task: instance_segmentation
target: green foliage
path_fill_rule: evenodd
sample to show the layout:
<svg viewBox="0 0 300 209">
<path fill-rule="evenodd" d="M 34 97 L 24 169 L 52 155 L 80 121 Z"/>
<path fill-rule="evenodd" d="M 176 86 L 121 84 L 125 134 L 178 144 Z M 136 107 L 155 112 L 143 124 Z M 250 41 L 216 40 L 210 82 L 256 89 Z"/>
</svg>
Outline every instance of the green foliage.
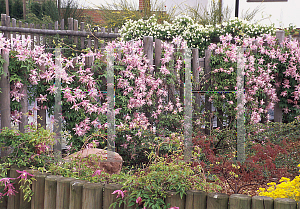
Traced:
<svg viewBox="0 0 300 209">
<path fill-rule="evenodd" d="M 15 165 L 19 167 L 28 167 L 32 165 L 37 167 L 44 166 L 51 159 L 49 147 L 53 145 L 54 141 L 53 134 L 49 131 L 42 128 L 37 128 L 32 126 L 28 126 L 29 130 L 25 133 L 21 133 L 18 131 L 12 129 L 4 128 L 0 134 L 0 141 L 1 147 L 7 151 L 9 154 L 2 159 L 10 165 Z"/>
<path fill-rule="evenodd" d="M 164 201 L 168 191 L 173 191 L 180 195 L 181 199 L 188 189 L 190 190 L 217 191 L 221 188 L 216 185 L 206 182 L 206 178 L 200 165 L 194 166 L 190 163 L 183 160 L 183 145 L 181 142 L 177 150 L 167 157 L 159 157 L 153 151 L 149 156 L 153 161 L 144 169 L 139 168 L 124 181 L 121 184 L 123 185 L 122 190 L 128 191 L 125 194 L 125 198 L 118 198 L 116 202 L 111 205 L 114 209 L 117 204 L 127 203 L 128 206 L 152 208 L 168 208 Z M 136 204 L 137 197 L 141 197 L 142 201 L 140 205 Z M 194 152 L 194 157 L 198 154 Z"/>
</svg>

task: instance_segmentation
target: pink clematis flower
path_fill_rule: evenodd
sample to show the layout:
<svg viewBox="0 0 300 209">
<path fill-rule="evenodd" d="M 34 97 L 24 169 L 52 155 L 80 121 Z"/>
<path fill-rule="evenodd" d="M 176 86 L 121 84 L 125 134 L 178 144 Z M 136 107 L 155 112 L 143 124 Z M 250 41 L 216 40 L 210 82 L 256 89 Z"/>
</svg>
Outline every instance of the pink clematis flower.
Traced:
<svg viewBox="0 0 300 209">
<path fill-rule="evenodd" d="M 99 175 L 100 177 L 102 170 L 96 170 L 92 176 L 93 177 L 97 175 Z"/>
<path fill-rule="evenodd" d="M 124 192 L 122 190 L 116 190 L 111 194 L 116 194 L 117 193 L 118 194 L 116 198 L 118 198 L 121 194 L 122 198 L 123 199 L 125 195 L 124 194 L 125 191 L 126 193 L 126 189 Z"/>
<path fill-rule="evenodd" d="M 142 204 L 142 199 L 143 198 L 139 197 L 136 199 L 136 203 L 140 205 Z"/>
<path fill-rule="evenodd" d="M 25 179 L 26 180 L 28 175 L 31 176 L 35 176 L 31 174 L 30 174 L 24 170 L 22 171 L 16 170 L 17 173 L 20 173 L 20 176 L 17 178 Z"/>
</svg>

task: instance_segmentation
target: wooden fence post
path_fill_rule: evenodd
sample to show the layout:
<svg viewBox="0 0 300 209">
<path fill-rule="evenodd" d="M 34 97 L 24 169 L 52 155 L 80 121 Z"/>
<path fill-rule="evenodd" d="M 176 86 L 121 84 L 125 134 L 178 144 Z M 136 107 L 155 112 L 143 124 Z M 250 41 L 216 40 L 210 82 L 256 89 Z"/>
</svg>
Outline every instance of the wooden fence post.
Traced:
<svg viewBox="0 0 300 209">
<path fill-rule="evenodd" d="M 87 181 L 77 180 L 70 182 L 70 200 L 69 209 L 81 209 L 82 207 L 82 199 L 83 185 L 88 182 Z"/>
<path fill-rule="evenodd" d="M 186 197 L 185 194 L 181 200 L 180 194 L 176 194 L 176 192 L 171 192 L 171 191 L 167 193 L 167 198 L 166 196 L 165 202 L 166 204 L 170 203 L 170 207 L 175 207 L 175 206 L 180 208 L 181 209 L 185 209 L 185 201 Z"/>
<path fill-rule="evenodd" d="M 274 199 L 270 197 L 260 196 L 256 196 L 252 197 L 252 209 L 273 209 L 274 207 Z"/>
<path fill-rule="evenodd" d="M 22 106 L 20 110 L 22 113 L 21 123 L 19 125 L 19 129 L 21 133 L 25 133 L 25 126 L 29 125 L 28 124 L 28 115 L 25 113 L 28 113 L 28 100 L 27 89 L 27 85 L 24 83 L 21 89 L 21 93 L 25 95 L 24 96 L 21 100 L 20 102 L 21 106 Z"/>
<path fill-rule="evenodd" d="M 149 61 L 149 66 L 153 66 L 153 37 L 151 36 L 144 36 L 143 41 L 144 49 L 143 47 L 144 53 Z"/>
<path fill-rule="evenodd" d="M 16 191 L 15 195 L 8 197 L 8 202 L 7 209 L 19 209 L 20 207 L 20 194 L 19 183 L 19 179 L 17 179 L 15 184 L 14 185 Z M 12 178 L 17 178 L 20 174 L 15 171 L 21 169 L 17 167 L 11 167 L 9 171 L 9 177 Z"/>
<path fill-rule="evenodd" d="M 206 209 L 206 199 L 207 193 L 203 191 L 191 190 L 189 191 L 187 191 L 185 206 L 186 209 Z"/>
<path fill-rule="evenodd" d="M 116 202 L 117 198 L 115 197 L 118 195 L 114 194 L 115 195 L 111 194 L 116 190 L 120 190 L 122 187 L 122 185 L 114 184 L 106 184 L 104 189 L 103 196 L 103 208 L 107 208 L 108 209 L 111 204 L 115 202 Z M 123 206 L 122 204 L 120 208 L 117 203 L 116 209 L 120 209 L 124 207 Z"/>
<path fill-rule="evenodd" d="M 28 199 L 24 200 L 24 194 L 22 190 L 20 190 L 20 209 L 31 209 L 31 202 L 33 201 L 29 201 L 28 203 Z M 28 170 L 24 170 L 27 172 L 34 175 L 33 177 L 27 176 L 28 179 L 32 179 L 32 178 L 36 179 L 36 175 L 40 174 L 41 172 L 37 170 L 33 170 L 29 169 Z M 31 188 L 32 190 L 32 186 L 31 184 Z"/>
<path fill-rule="evenodd" d="M 207 209 L 227 209 L 228 207 L 228 202 L 229 196 L 227 194 L 219 193 L 208 193 L 207 198 Z"/>
<path fill-rule="evenodd" d="M 102 208 L 103 202 L 103 185 L 99 183 L 87 183 L 83 185 L 83 190 L 82 205 L 82 209 L 98 209 Z"/>
<path fill-rule="evenodd" d="M 35 176 L 36 181 L 33 181 L 32 188 L 33 193 L 34 193 L 32 197 L 31 205 L 31 209 L 43 209 L 44 207 L 45 189 L 45 178 L 50 174 L 39 174 Z"/>
<path fill-rule="evenodd" d="M 43 104 L 39 102 L 37 102 L 37 106 L 41 107 L 39 109 L 38 111 L 37 109 L 37 123 L 41 125 L 42 128 L 46 129 L 46 109 L 44 109 L 42 108 Z M 39 65 L 39 68 L 42 73 L 45 72 L 45 65 L 41 65 L 40 67 Z"/>
<path fill-rule="evenodd" d="M 278 198 L 274 200 L 274 209 L 296 209 L 297 207 L 297 202 L 295 200 L 286 198 Z"/>
<path fill-rule="evenodd" d="M 251 196 L 240 194 L 232 194 L 229 199 L 229 201 L 230 209 L 251 209 Z"/>
<path fill-rule="evenodd" d="M 162 49 L 161 46 L 161 40 L 159 39 L 155 39 L 155 62 L 154 60 L 155 68 L 155 73 L 159 72 L 159 68 L 158 68 L 161 62 Z"/>
<path fill-rule="evenodd" d="M 57 187 L 57 181 L 59 178 L 63 178 L 64 177 L 53 175 L 49 175 L 51 176 L 47 176 L 45 180 L 45 191 L 44 204 L 44 208 L 51 209 L 56 209 L 56 205 Z"/>
<path fill-rule="evenodd" d="M 76 179 L 73 178 L 61 178 L 57 179 L 57 186 L 56 203 L 56 209 L 69 209 L 70 199 L 70 183 Z"/>
<path fill-rule="evenodd" d="M 10 109 L 10 86 L 9 79 L 10 79 L 8 67 L 9 65 L 9 52 L 7 52 L 3 50 L 1 50 L 1 54 L 5 62 L 3 65 L 3 74 L 1 75 L 0 86 L 0 91 L 1 91 L 0 95 L 0 99 L 1 103 L 0 102 L 1 118 L 1 129 L 5 127 L 11 128 Z M 7 26 L 7 18 L 8 18 L 5 14 L 1 14 L 1 25 L 3 26 Z M 9 37 L 9 33 L 5 31 L 4 35 L 7 39 Z"/>
<path fill-rule="evenodd" d="M 211 67 L 210 64 L 211 54 L 211 50 L 207 49 L 205 51 L 205 72 L 204 70 L 205 78 L 205 91 L 208 91 L 208 89 L 210 85 L 211 81 L 210 80 Z M 205 106 L 206 116 L 205 123 L 206 121 L 205 128 L 205 134 L 210 135 L 211 129 L 211 110 L 212 110 L 211 106 L 211 102 L 209 102 L 209 98 L 208 95 L 205 95 Z"/>
<path fill-rule="evenodd" d="M 199 63 L 199 49 L 192 49 L 192 64 L 193 80 L 193 84 L 194 82 L 193 88 L 199 86 Z M 197 92 L 194 97 L 195 99 L 193 115 L 196 117 L 198 112 L 200 112 L 200 109 L 201 95 Z"/>
<path fill-rule="evenodd" d="M 275 103 L 274 110 L 274 122 L 277 122 L 282 123 L 282 119 L 283 115 L 282 110 L 279 106 L 279 103 Z M 283 40 L 284 42 L 285 37 L 285 33 L 282 29 L 281 31 L 276 31 L 276 38 L 278 39 L 278 43 L 279 43 L 281 47 L 282 45 Z M 281 83 L 281 79 L 280 81 L 279 78 L 275 78 L 278 80 L 276 81 Z M 276 91 L 280 90 L 278 89 L 280 88 L 276 87 Z"/>
</svg>

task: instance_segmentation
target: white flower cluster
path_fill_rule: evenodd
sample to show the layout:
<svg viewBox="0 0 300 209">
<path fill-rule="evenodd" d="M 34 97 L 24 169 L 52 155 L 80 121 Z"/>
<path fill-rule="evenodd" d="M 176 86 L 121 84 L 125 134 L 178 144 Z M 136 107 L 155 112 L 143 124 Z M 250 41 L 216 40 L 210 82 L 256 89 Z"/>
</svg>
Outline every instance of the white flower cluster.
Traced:
<svg viewBox="0 0 300 209">
<path fill-rule="evenodd" d="M 158 23 L 157 19 L 154 14 L 147 20 L 141 19 L 137 21 L 128 20 L 123 26 L 120 31 L 123 40 L 136 40 L 143 39 L 144 36 L 151 36 L 164 40 L 170 40 L 177 36 L 181 36 L 185 40 L 186 40 L 189 47 L 194 48 L 206 49 L 210 44 L 212 42 L 221 35 L 232 34 L 232 36 L 245 36 L 254 37 L 258 36 L 262 34 L 270 34 L 274 35 L 276 30 L 275 25 L 268 26 L 264 25 L 252 24 L 246 21 L 235 18 L 227 22 L 225 22 L 220 25 L 214 26 L 210 25 L 205 27 L 201 25 L 194 22 L 190 17 L 184 16 L 180 16 L 170 23 L 164 21 L 162 24 Z"/>
</svg>

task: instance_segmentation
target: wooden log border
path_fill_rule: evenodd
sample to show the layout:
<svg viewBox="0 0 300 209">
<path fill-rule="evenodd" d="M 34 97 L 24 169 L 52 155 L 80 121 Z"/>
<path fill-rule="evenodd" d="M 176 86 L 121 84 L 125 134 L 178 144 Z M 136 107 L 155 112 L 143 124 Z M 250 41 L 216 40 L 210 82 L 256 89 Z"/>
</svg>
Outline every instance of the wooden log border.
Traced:
<svg viewBox="0 0 300 209">
<path fill-rule="evenodd" d="M 33 186 L 33 188 L 36 192 L 31 201 L 31 209 L 37 208 L 54 209 L 58 208 L 77 209 L 99 208 L 108 209 L 111 204 L 116 200 L 116 194 L 111 194 L 116 190 L 122 189 L 122 186 L 118 184 L 109 184 L 105 185 L 101 183 L 92 183 L 77 179 L 58 176 L 27 170 L 34 174 L 37 180 Z M 180 195 L 173 191 L 169 191 L 165 200 L 166 204 L 171 203 L 170 207 L 178 207 L 181 209 L 300 209 L 300 202 L 297 203 L 295 200 L 284 198 L 278 198 L 274 200 L 273 198 L 261 196 L 250 196 L 239 194 L 234 194 L 230 196 L 222 193 L 207 193 L 203 191 L 190 190 L 180 199 Z M 30 208 L 27 203 L 26 206 L 20 203 L 20 194 L 18 197 L 14 196 L 15 204 L 9 201 L 7 207 L 2 204 L 0 209 L 9 208 L 17 209 Z M 16 168 L 11 168 L 11 177 L 17 177 L 15 173 Z M 119 209 L 126 209 L 127 207 L 123 205 L 115 208 Z"/>
</svg>

